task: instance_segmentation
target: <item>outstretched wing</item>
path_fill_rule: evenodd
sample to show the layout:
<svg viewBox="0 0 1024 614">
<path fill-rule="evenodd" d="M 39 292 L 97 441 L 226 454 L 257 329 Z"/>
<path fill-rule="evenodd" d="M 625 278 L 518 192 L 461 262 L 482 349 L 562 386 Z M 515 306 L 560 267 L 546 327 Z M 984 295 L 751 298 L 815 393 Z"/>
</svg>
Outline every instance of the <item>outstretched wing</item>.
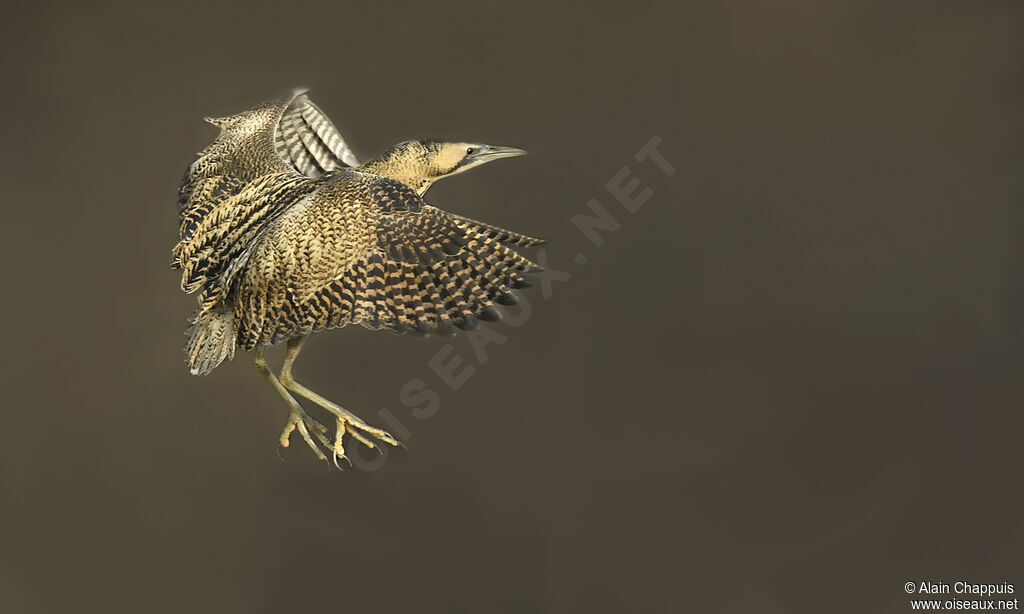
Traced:
<svg viewBox="0 0 1024 614">
<path fill-rule="evenodd" d="M 428 205 L 410 188 L 392 180 L 359 173 L 342 173 L 273 220 L 255 242 L 232 291 L 241 347 L 247 349 L 328 328 L 354 324 L 396 332 L 453 333 L 456 328 L 473 329 L 479 320 L 499 320 L 494 303 L 510 304 L 517 301 L 512 289 L 528 285 L 522 274 L 540 268 L 496 239 L 488 229 Z"/>
<path fill-rule="evenodd" d="M 528 247 L 543 244 L 544 240 L 532 237 L 513 231 L 508 230 L 482 222 L 454 214 L 449 213 L 448 215 L 455 219 L 457 224 L 462 228 L 468 232 L 479 233 L 484 235 L 489 238 L 512 245 L 523 247 Z"/>
</svg>

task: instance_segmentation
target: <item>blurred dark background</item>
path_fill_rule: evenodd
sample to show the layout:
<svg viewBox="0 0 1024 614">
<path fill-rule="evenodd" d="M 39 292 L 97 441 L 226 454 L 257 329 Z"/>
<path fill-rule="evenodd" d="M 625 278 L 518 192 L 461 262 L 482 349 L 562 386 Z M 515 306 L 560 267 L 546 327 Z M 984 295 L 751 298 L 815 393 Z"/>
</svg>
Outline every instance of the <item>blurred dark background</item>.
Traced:
<svg viewBox="0 0 1024 614">
<path fill-rule="evenodd" d="M 529 4 L 479 0 L 460 3 L 187 3 L 159 8 L 141 3 L 7 3 L 2 10 L 4 249 L 4 422 L 0 451 L 0 607 L 4 613 L 373 611 L 378 612 L 909 612 L 906 581 L 1013 582 L 1024 590 L 1023 379 L 1024 258 L 1021 165 L 1024 160 L 1024 6 L 1017 2 L 757 2 Z M 392 451 L 378 470 L 329 471 L 299 443 L 277 453 L 286 409 L 242 355 L 204 379 L 191 377 L 181 361 L 185 318 L 194 306 L 168 265 L 176 234 L 176 186 L 187 163 L 215 134 L 200 118 L 233 114 L 293 86 L 306 86 L 364 160 L 408 138 L 445 137 L 525 147 L 531 154 L 437 184 L 428 199 L 444 208 L 549 239 L 548 265 L 572 277 L 525 293 L 532 309 L 526 325 L 493 328 L 508 338 L 481 363 L 465 339 L 420 339 L 349 329 L 317 335 L 297 365 L 298 379 L 376 424 L 384 407 L 408 429 L 408 451 Z M 569 222 L 595 197 L 622 225 L 597 249 Z M 626 213 L 604 186 L 624 165 L 654 196 L 635 214 Z M 458 391 L 449 390 L 427 364 L 447 343 L 476 372 Z M 412 378 L 439 392 L 442 406 L 424 420 L 399 403 L 398 392 Z M 676 174 L 670 177 L 633 154 L 656 134 Z"/>
</svg>

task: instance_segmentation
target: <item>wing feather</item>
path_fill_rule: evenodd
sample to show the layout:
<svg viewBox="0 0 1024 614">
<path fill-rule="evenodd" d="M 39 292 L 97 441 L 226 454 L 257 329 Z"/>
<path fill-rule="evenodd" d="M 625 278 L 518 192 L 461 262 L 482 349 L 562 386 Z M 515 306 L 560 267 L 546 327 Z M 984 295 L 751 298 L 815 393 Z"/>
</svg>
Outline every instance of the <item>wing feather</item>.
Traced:
<svg viewBox="0 0 1024 614">
<path fill-rule="evenodd" d="M 318 142 L 316 156 L 326 170 L 332 170 L 325 167 L 326 162 L 332 164 L 334 168 L 359 166 L 360 163 L 337 129 L 327 116 L 312 102 L 303 95 L 295 104 L 302 102 L 301 114 L 305 124 L 316 137 Z"/>
<path fill-rule="evenodd" d="M 459 218 L 427 205 L 413 190 L 395 181 L 357 173 L 346 173 L 310 197 L 303 206 L 294 207 L 275 219 L 255 247 L 248 266 L 237 276 L 238 286 L 234 291 L 239 329 L 239 344 L 246 349 L 329 328 L 352 324 L 399 333 L 410 332 L 452 334 L 458 329 L 473 329 L 480 320 L 493 321 L 500 317 L 494 305 L 514 302 L 513 288 L 522 285 L 524 273 L 539 267 L 485 232 L 466 227 Z M 329 254 L 314 259 L 311 254 L 321 252 L 330 244 Z M 272 270 L 262 265 L 269 261 L 276 263 Z M 320 237 L 313 246 L 310 237 Z"/>
<path fill-rule="evenodd" d="M 546 241 L 542 239 L 532 237 L 475 220 L 454 214 L 448 214 L 462 227 L 468 231 L 480 234 L 485 236 L 502 242 L 521 247 L 528 247 L 542 244 Z"/>
<path fill-rule="evenodd" d="M 358 166 L 359 162 L 337 129 L 327 116 L 303 93 L 298 93 L 283 111 L 275 139 L 275 148 L 279 156 L 289 162 L 301 173 L 310 177 L 318 177 L 329 171 Z"/>
</svg>

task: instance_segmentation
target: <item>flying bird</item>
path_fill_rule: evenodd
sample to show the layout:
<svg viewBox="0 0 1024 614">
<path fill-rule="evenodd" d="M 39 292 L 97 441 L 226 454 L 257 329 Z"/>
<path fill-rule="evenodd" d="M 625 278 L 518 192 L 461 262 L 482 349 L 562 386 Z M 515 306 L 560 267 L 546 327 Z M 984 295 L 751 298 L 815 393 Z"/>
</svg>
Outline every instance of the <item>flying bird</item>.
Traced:
<svg viewBox="0 0 1024 614">
<path fill-rule="evenodd" d="M 524 155 L 521 149 L 441 140 L 406 141 L 393 146 L 376 159 L 361 165 L 329 118 L 300 90 L 292 90 L 243 113 L 208 121 L 221 131 L 188 168 L 179 188 L 179 241 L 172 251 L 172 266 L 181 269 L 181 289 L 197 295 L 198 307 L 190 317 L 185 355 L 191 374 L 206 375 L 239 349 L 254 352 L 254 366 L 289 407 L 289 415 L 279 441 L 285 448 L 296 430 L 320 460 L 345 458 L 345 435 L 369 447 L 399 444 L 393 436 L 295 381 L 291 371 L 304 342 L 316 331 L 353 325 L 396 333 L 450 334 L 501 318 L 494 304 L 516 304 L 515 289 L 530 285 L 523 275 L 541 269 L 512 248 L 539 245 L 541 240 L 441 210 L 422 198 L 433 182 L 501 158 Z M 335 418 L 334 434 L 303 410 L 296 395 L 321 406 Z M 266 364 L 267 347 L 287 342 L 284 364 L 276 375 Z"/>
</svg>

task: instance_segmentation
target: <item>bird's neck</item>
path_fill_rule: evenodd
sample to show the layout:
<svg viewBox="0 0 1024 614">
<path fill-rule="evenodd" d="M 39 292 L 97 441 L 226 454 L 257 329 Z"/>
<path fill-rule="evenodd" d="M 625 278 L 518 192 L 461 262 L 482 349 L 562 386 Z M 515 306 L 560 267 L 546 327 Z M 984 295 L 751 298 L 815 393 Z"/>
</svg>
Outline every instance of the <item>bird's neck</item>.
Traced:
<svg viewBox="0 0 1024 614">
<path fill-rule="evenodd" d="M 360 172 L 369 173 L 388 178 L 398 181 L 408 186 L 422 196 L 435 180 L 425 176 L 421 165 L 407 159 L 385 156 L 366 163 L 357 168 Z"/>
</svg>

